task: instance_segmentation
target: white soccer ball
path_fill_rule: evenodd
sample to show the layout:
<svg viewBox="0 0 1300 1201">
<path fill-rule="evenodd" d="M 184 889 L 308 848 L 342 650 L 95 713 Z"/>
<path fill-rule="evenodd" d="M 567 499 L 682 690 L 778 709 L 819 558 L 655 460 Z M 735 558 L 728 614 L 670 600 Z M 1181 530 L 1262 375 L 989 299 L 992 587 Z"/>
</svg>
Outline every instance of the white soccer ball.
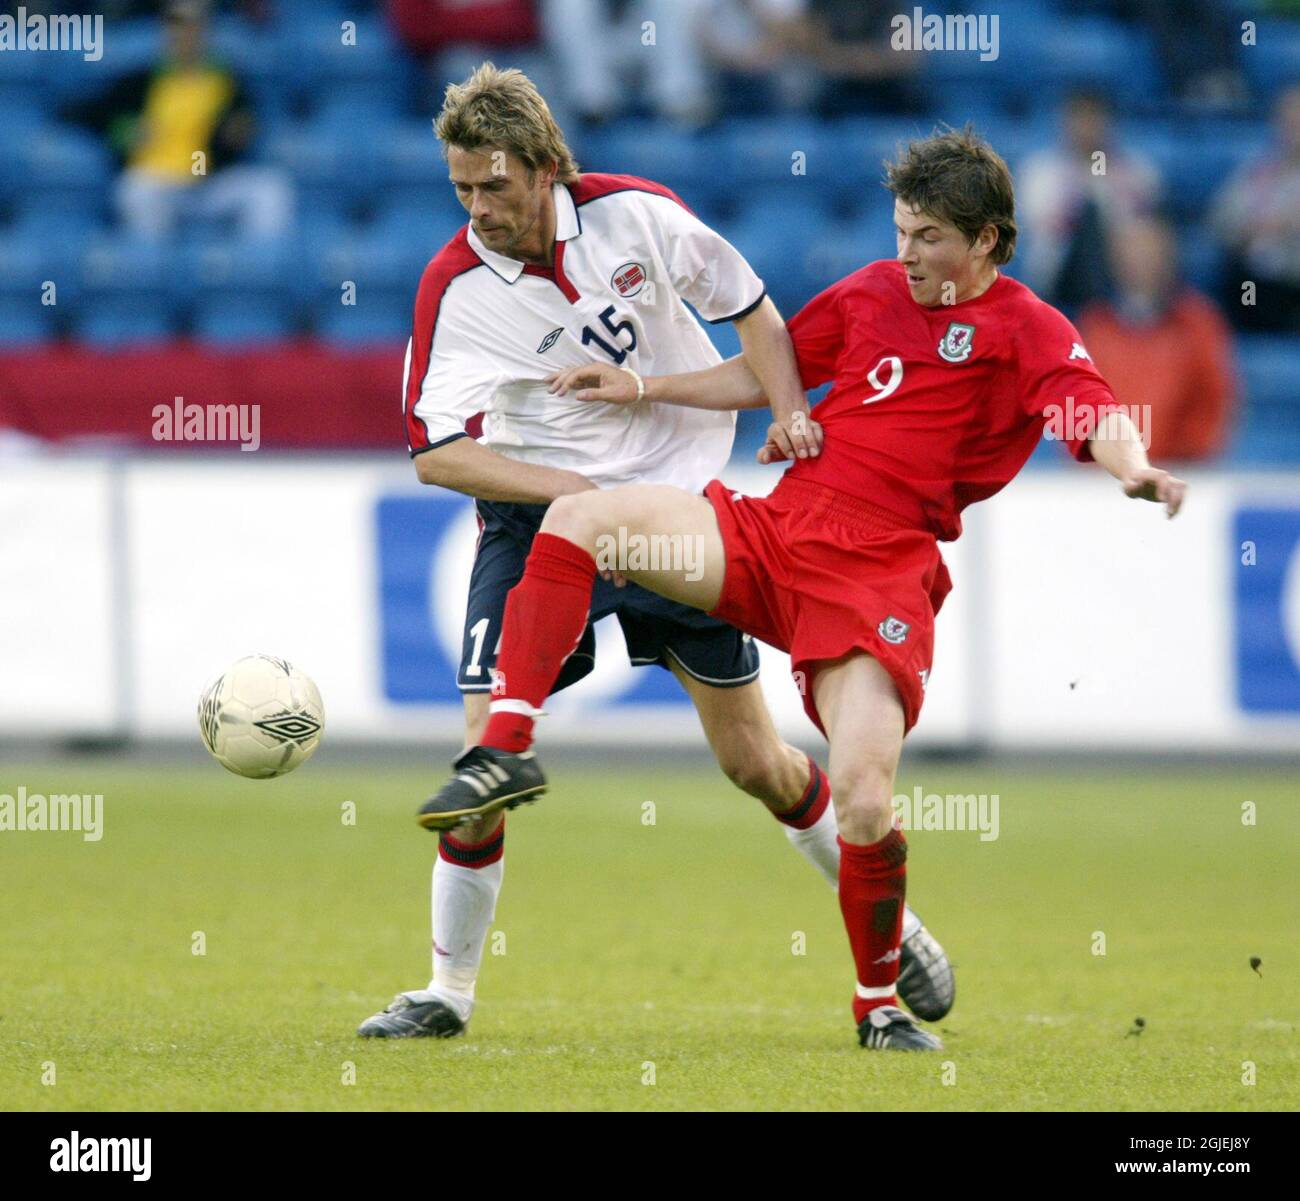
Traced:
<svg viewBox="0 0 1300 1201">
<path fill-rule="evenodd" d="M 315 682 L 286 661 L 270 655 L 256 654 L 240 659 L 204 689 L 198 704 L 198 722 L 206 749 L 229 771 L 248 778 L 261 779 L 284 775 L 304 763 L 316 751 L 324 725 L 324 708 Z"/>
</svg>

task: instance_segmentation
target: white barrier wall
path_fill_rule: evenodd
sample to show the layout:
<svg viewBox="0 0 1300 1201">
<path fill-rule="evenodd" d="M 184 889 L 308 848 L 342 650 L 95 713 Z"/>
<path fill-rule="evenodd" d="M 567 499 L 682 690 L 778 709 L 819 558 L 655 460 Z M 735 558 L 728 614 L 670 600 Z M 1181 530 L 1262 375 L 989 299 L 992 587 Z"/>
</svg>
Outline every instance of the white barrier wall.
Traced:
<svg viewBox="0 0 1300 1201">
<path fill-rule="evenodd" d="M 72 456 L 6 462 L 0 474 L 0 736 L 112 733 L 174 737 L 194 734 L 196 697 L 207 680 L 243 653 L 263 649 L 296 661 L 320 684 L 332 737 L 390 741 L 457 738 L 461 713 L 454 680 L 476 526 L 470 502 L 417 484 L 403 462 L 363 459 L 278 459 L 260 455 L 118 462 Z M 1099 470 L 1066 470 L 1025 475 L 995 499 L 967 511 L 967 533 L 943 549 L 956 585 L 938 619 L 935 667 L 915 742 L 1013 747 L 1300 748 L 1300 478 L 1193 474 L 1189 505 L 1172 523 L 1156 507 L 1127 501 Z M 693 713 L 667 671 L 628 667 L 616 622 L 600 623 L 596 673 L 548 703 L 547 738 L 646 744 L 699 739 Z M 815 739 L 781 654 L 764 647 L 764 686 L 781 728 L 790 737 Z M 776 471 L 729 472 L 728 481 L 744 491 L 766 492 Z"/>
</svg>

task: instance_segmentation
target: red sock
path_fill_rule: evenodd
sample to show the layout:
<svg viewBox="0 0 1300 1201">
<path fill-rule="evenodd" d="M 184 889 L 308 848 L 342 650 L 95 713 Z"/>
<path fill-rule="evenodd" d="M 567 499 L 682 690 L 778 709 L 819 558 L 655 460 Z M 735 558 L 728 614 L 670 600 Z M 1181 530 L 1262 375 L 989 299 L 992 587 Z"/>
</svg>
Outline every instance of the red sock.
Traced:
<svg viewBox="0 0 1300 1201">
<path fill-rule="evenodd" d="M 786 813 L 776 814 L 777 820 L 788 826 L 798 829 L 806 829 L 816 824 L 821 818 L 831 798 L 829 782 L 819 765 L 808 756 L 810 771 L 809 781 L 798 803 Z"/>
<path fill-rule="evenodd" d="M 855 1021 L 860 1022 L 871 1009 L 884 1005 L 897 1005 L 896 986 L 906 885 L 907 844 L 900 829 L 894 828 L 879 842 L 865 846 L 847 843 L 840 837 L 839 901 L 856 965 L 858 986 L 853 1003 Z M 874 995 L 863 996 L 864 990 Z"/>
<path fill-rule="evenodd" d="M 564 538 L 541 531 L 535 536 L 522 579 L 509 593 L 504 612 L 501 642 L 493 679 L 492 699 L 523 702 L 537 710 L 548 696 L 565 661 L 577 647 L 586 628 L 596 567 L 593 556 Z M 533 716 L 521 713 L 496 711 L 490 714 L 481 745 L 517 753 L 528 748 L 532 740 Z"/>
<path fill-rule="evenodd" d="M 457 866 L 479 869 L 498 862 L 503 856 L 505 819 L 503 819 L 495 831 L 477 844 L 458 838 L 451 832 L 442 833 L 439 840 L 439 854 L 442 859 Z"/>
</svg>

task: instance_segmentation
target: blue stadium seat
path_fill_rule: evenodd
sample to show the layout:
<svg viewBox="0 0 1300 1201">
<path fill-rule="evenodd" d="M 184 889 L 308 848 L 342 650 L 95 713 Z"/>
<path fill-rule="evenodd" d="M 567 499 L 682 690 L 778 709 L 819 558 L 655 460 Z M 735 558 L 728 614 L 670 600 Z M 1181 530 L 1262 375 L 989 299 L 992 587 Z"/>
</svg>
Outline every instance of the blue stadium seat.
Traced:
<svg viewBox="0 0 1300 1201">
<path fill-rule="evenodd" d="M 706 203 L 732 200 L 743 185 L 731 167 L 724 135 L 717 131 L 689 132 L 656 121 L 639 119 L 620 121 L 582 135 L 580 156 L 584 169 L 591 171 L 636 175 L 662 184 L 673 190 L 693 209 Z"/>
<path fill-rule="evenodd" d="M 299 196 L 328 197 L 332 203 L 346 207 L 370 198 L 374 190 L 374 142 L 370 139 L 358 140 L 345 134 L 336 127 L 324 127 L 307 121 L 282 124 L 268 136 L 262 148 L 262 158 L 285 168 L 292 174 Z"/>
<path fill-rule="evenodd" d="M 1149 158 L 1160 173 L 1164 185 L 1167 206 L 1179 218 L 1200 217 L 1216 194 L 1243 163 L 1263 152 L 1268 146 L 1268 128 L 1257 122 L 1239 122 L 1217 119 L 1194 122 L 1181 118 L 1170 120 L 1151 119 L 1120 121 L 1119 126 L 1122 146 Z"/>
<path fill-rule="evenodd" d="M 448 169 L 439 144 L 428 122 L 405 122 L 387 129 L 375 148 L 370 195 L 378 207 L 402 203 L 455 217 L 460 224 L 465 220 L 464 212 L 448 179 Z"/>
<path fill-rule="evenodd" d="M 897 254 L 897 244 L 893 224 L 892 209 L 883 204 L 875 211 L 866 211 L 854 221 L 834 223 L 823 228 L 806 245 L 803 256 L 804 273 L 808 290 L 805 300 L 840 279 L 879 259 L 893 259 Z"/>
<path fill-rule="evenodd" d="M 229 294 L 216 294 L 208 296 L 201 296 L 194 310 L 192 327 L 195 338 L 220 346 L 243 345 L 279 341 L 293 333 L 291 310 L 286 298 L 261 296 L 254 301 Z"/>
<path fill-rule="evenodd" d="M 86 131 L 59 125 L 42 125 L 19 145 L 11 145 L 6 156 L 8 169 L 14 173 L 21 194 L 27 202 L 45 203 L 55 195 L 70 205 L 77 196 L 87 212 L 102 209 L 115 171 L 112 156 L 100 138 Z"/>
<path fill-rule="evenodd" d="M 294 73 L 284 67 L 284 60 L 277 60 L 276 51 L 280 45 L 271 28 L 233 14 L 218 13 L 213 16 L 208 31 L 208 46 L 213 57 L 247 83 L 255 79 L 273 78 L 280 84 L 288 82 Z"/>
<path fill-rule="evenodd" d="M 171 330 L 172 324 L 174 278 L 171 253 L 166 246 L 121 234 L 93 236 L 82 255 L 76 318 L 79 330 L 89 327 L 95 340 L 104 342 L 158 336 Z"/>
<path fill-rule="evenodd" d="M 1193 287 L 1210 296 L 1217 295 L 1223 263 L 1223 251 L 1219 244 L 1197 225 L 1185 225 L 1178 228 L 1177 236 L 1178 253 L 1182 277 Z"/>
<path fill-rule="evenodd" d="M 57 207 L 42 211 L 35 209 L 22 212 L 17 220 L 0 233 L 0 295 L 16 290 L 25 294 L 49 281 L 55 285 L 55 298 L 58 306 L 73 304 L 80 293 L 82 253 L 96 229 L 79 220 L 70 220 Z"/>
<path fill-rule="evenodd" d="M 16 91 L 8 92 L 0 78 L 0 110 L 3 114 L 3 120 L 0 124 L 0 155 L 7 157 L 16 156 L 28 142 L 43 135 L 46 122 L 46 111 L 44 106 L 32 96 L 25 83 L 18 84 Z M 0 54 L 0 60 L 7 56 Z"/>
<path fill-rule="evenodd" d="M 40 303 L 37 292 L 34 288 L 29 296 L 21 296 L 11 293 L 0 293 L 0 349 L 7 350 L 27 349 L 41 344 L 53 338 L 55 309 Z"/>
<path fill-rule="evenodd" d="M 842 203 L 857 207 L 883 201 L 889 205 L 888 195 L 879 187 L 883 172 L 883 163 L 894 158 L 900 145 L 913 139 L 929 135 L 935 122 L 926 118 L 878 118 L 852 117 L 831 123 L 828 127 L 828 144 L 834 148 L 834 169 L 832 184 Z"/>
<path fill-rule="evenodd" d="M 400 45 L 385 21 L 364 15 L 359 17 L 355 11 L 347 14 L 316 12 L 292 23 L 279 25 L 268 36 L 275 38 L 278 61 L 294 64 L 294 75 L 314 89 L 323 88 L 338 80 L 370 80 L 381 86 L 404 86 L 410 77 L 410 57 Z M 345 34 L 352 40 L 345 43 L 344 20 L 353 23 L 356 29 Z"/>
<path fill-rule="evenodd" d="M 51 100 L 49 81 L 53 64 L 51 60 L 65 57 L 61 55 L 8 51 L 0 53 L 0 101 L 5 105 L 0 111 L 8 115 L 10 103 L 47 110 Z M 0 122 L 0 141 L 11 131 L 4 128 L 7 122 Z"/>
<path fill-rule="evenodd" d="M 1063 91 L 1072 87 L 1086 86 L 1103 90 L 1121 107 L 1151 102 L 1160 92 L 1161 77 L 1151 37 L 1144 28 L 1104 17 L 1075 17 L 1054 23 L 1037 51 L 1045 59 L 1047 77 L 1055 88 Z"/>
<path fill-rule="evenodd" d="M 311 204 L 300 207 L 298 219 L 298 233 L 303 249 L 305 261 L 310 263 L 333 246 L 353 235 L 353 224 L 343 209 L 329 204 Z"/>
<path fill-rule="evenodd" d="M 42 55 L 50 93 L 60 105 L 92 98 L 101 93 L 116 79 L 134 72 L 149 69 L 159 61 L 163 47 L 162 27 L 158 19 L 144 19 L 106 23 L 104 34 L 104 53 L 98 61 L 87 61 L 79 54 L 56 54 Z"/>
<path fill-rule="evenodd" d="M 733 171 L 748 183 L 758 185 L 782 185 L 793 180 L 809 180 L 823 188 L 840 170 L 839 144 L 825 123 L 804 117 L 773 117 L 730 121 L 721 131 L 720 145 L 724 158 L 716 168 Z M 799 175 L 794 174 L 796 166 L 802 169 Z M 802 154 L 802 160 L 796 160 L 795 154 Z"/>
<path fill-rule="evenodd" d="M 345 345 L 362 345 L 379 342 L 401 341 L 410 336 L 414 289 L 407 293 L 396 290 L 369 290 L 359 287 L 355 306 L 343 306 L 337 298 L 319 303 L 314 312 L 314 326 L 317 336 Z"/>
<path fill-rule="evenodd" d="M 169 341 L 176 333 L 175 325 L 165 312 L 157 308 L 124 308 L 119 301 L 102 298 L 83 301 L 74 315 L 74 334 L 79 341 L 89 346 L 101 349 L 114 349 L 136 344 Z"/>
<path fill-rule="evenodd" d="M 1255 90 L 1265 97 L 1270 98 L 1286 87 L 1300 83 L 1300 21 L 1266 18 L 1256 22 L 1256 46 L 1241 49 L 1240 59 Z"/>
<path fill-rule="evenodd" d="M 452 212 L 447 205 L 429 206 L 401 202 L 385 207 L 364 233 L 364 241 L 373 242 L 378 246 L 392 245 L 404 256 L 418 262 L 421 267 L 433 256 L 466 221 L 465 211 L 457 203 Z M 449 188 L 438 189 L 439 196 L 449 192 Z"/>
<path fill-rule="evenodd" d="M 1231 459 L 1240 464 L 1300 464 L 1300 403 L 1297 399 L 1295 381 L 1300 378 L 1300 341 L 1293 337 L 1273 335 L 1252 335 L 1239 338 L 1236 349 L 1238 370 L 1244 393 L 1245 417 L 1232 448 Z"/>
<path fill-rule="evenodd" d="M 927 52 L 923 61 L 927 84 L 939 86 L 965 81 L 983 87 L 987 97 L 1003 93 L 1009 99 L 1033 93 L 1046 72 L 1042 47 L 1051 30 L 1061 22 L 1040 4 L 1018 4 L 1014 15 L 999 11 L 997 59 L 982 60 L 978 49 Z M 971 13 L 971 5 L 950 2 L 947 7 L 962 15 Z M 902 6 L 901 11 L 910 17 L 913 6 Z M 934 10 L 926 5 L 926 13 Z"/>
<path fill-rule="evenodd" d="M 173 251 L 167 272 L 172 301 L 179 308 L 190 308 L 219 314 L 242 307 L 250 312 L 283 310 L 286 316 L 291 309 L 302 261 L 300 247 L 296 238 L 235 240 L 227 239 L 194 240 L 179 246 Z"/>
<path fill-rule="evenodd" d="M 79 250 L 92 235 L 103 230 L 106 224 L 105 197 L 78 189 L 70 191 L 26 191 L 15 200 L 13 228 L 40 244 L 70 246 Z"/>
<path fill-rule="evenodd" d="M 424 213 L 394 209 L 369 227 L 348 227 L 336 241 L 308 246 L 304 271 L 306 282 L 305 297 L 311 304 L 319 326 L 341 330 L 340 337 L 367 340 L 377 323 L 383 328 L 393 328 L 393 312 L 401 310 L 403 326 L 409 325 L 413 301 L 425 266 L 446 239 Z M 355 305 L 342 305 L 344 284 L 354 285 Z"/>
<path fill-rule="evenodd" d="M 349 95 L 355 85 L 338 84 L 339 94 L 334 89 L 317 105 L 310 119 L 314 128 L 336 136 L 346 145 L 373 145 L 372 154 L 382 162 L 382 150 L 401 129 L 401 114 L 390 99 L 366 85 L 359 95 Z M 438 144 L 430 128 L 425 125 L 426 159 L 436 167 L 438 158 Z"/>
<path fill-rule="evenodd" d="M 755 192 L 736 220 L 720 230 L 747 259 L 766 284 L 778 308 L 787 315 L 802 305 L 811 293 L 815 282 L 806 267 L 808 249 L 831 224 L 830 197 L 805 181 L 807 193 L 792 199 L 789 194 L 775 195 L 767 191 Z"/>
</svg>

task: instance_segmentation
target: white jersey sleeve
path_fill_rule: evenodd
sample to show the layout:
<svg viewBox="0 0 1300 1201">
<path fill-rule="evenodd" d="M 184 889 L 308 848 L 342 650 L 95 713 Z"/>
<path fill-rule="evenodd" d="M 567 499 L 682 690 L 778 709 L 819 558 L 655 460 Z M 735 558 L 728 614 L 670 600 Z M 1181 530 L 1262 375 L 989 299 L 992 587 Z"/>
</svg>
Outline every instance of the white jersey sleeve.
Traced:
<svg viewBox="0 0 1300 1201">
<path fill-rule="evenodd" d="M 487 336 L 464 301 L 464 273 L 448 271 L 445 253 L 431 263 L 421 282 L 416 301 L 412 336 L 408 343 L 404 367 L 403 392 L 408 441 L 412 456 L 466 435 L 466 422 L 488 408 L 498 381 L 496 358 Z"/>
<path fill-rule="evenodd" d="M 711 324 L 738 319 L 756 307 L 766 294 L 764 285 L 745 259 L 727 240 L 674 200 L 649 193 L 640 193 L 643 202 L 653 215 L 653 226 L 660 240 L 659 248 L 675 291 Z"/>
</svg>

